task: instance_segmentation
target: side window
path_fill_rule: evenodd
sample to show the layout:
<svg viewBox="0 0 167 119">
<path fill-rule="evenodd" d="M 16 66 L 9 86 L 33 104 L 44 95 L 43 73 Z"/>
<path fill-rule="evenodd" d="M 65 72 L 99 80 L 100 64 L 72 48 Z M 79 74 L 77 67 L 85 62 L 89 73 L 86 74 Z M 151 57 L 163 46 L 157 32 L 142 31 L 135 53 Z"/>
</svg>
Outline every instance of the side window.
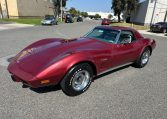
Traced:
<svg viewBox="0 0 167 119">
<path fill-rule="evenodd" d="M 125 44 L 133 42 L 135 39 L 133 33 L 130 31 L 121 31 L 120 37 L 118 41 L 118 44 L 124 44 L 127 43 Z"/>
</svg>

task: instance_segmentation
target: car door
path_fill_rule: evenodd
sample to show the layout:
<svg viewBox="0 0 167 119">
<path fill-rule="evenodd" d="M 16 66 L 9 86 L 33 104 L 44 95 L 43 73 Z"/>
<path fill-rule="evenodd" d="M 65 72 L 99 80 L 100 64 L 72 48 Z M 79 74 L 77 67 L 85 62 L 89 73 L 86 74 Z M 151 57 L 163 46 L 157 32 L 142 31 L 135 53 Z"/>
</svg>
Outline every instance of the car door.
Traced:
<svg viewBox="0 0 167 119">
<path fill-rule="evenodd" d="M 121 31 L 120 35 L 118 39 L 117 43 L 112 46 L 112 57 L 111 62 L 112 60 L 112 65 L 113 67 L 129 63 L 133 62 L 137 59 L 138 55 L 138 53 L 137 53 L 139 49 L 139 42 L 138 44 L 136 37 L 135 39 L 134 35 L 132 31 L 125 30 L 127 31 Z M 125 39 L 121 36 L 124 36 L 125 35 L 129 36 L 130 40 L 130 42 L 126 42 L 124 41 Z"/>
</svg>

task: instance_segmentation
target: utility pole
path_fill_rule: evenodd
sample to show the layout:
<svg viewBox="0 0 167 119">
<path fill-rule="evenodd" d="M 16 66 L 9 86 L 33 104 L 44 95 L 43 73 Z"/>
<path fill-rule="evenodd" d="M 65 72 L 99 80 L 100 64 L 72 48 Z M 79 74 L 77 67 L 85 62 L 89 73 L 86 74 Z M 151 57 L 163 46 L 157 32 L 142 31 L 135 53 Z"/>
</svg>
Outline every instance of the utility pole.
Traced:
<svg viewBox="0 0 167 119">
<path fill-rule="evenodd" d="M 7 0 L 5 0 L 6 9 L 7 13 L 7 17 L 9 20 L 9 16 L 8 5 Z"/>
<path fill-rule="evenodd" d="M 167 9 L 166 11 L 164 19 L 164 22 L 166 22 L 167 16 Z"/>
<path fill-rule="evenodd" d="M 0 12 L 3 20 L 4 16 L 3 18 L 3 13 L 1 5 L 1 1 L 0 4 Z"/>
<path fill-rule="evenodd" d="M 155 0 L 153 11 L 151 19 L 150 26 L 151 26 L 153 21 L 155 12 L 156 6 L 158 0 Z"/>
<path fill-rule="evenodd" d="M 61 23 L 63 20 L 63 0 L 61 0 Z"/>
</svg>

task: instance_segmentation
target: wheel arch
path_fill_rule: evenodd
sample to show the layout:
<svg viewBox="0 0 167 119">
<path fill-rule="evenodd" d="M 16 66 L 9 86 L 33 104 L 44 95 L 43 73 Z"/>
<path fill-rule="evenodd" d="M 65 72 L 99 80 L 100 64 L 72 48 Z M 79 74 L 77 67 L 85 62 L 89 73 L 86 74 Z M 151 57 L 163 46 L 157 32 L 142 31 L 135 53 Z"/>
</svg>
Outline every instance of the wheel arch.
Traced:
<svg viewBox="0 0 167 119">
<path fill-rule="evenodd" d="M 143 47 L 140 53 L 138 59 L 140 57 L 146 48 L 149 48 L 150 52 L 150 57 L 152 54 L 152 50 L 153 50 L 151 46 L 149 45 L 145 46 L 147 47 Z"/>
<path fill-rule="evenodd" d="M 144 49 L 149 48 L 150 52 L 150 55 L 152 55 L 152 48 L 149 44 L 149 46 L 145 47 L 146 48 Z"/>
<path fill-rule="evenodd" d="M 69 67 L 66 71 L 65 75 L 63 77 L 59 82 L 60 85 L 61 81 L 63 81 L 64 78 L 69 71 L 77 65 L 84 63 L 88 63 L 92 68 L 93 72 L 93 76 L 96 76 L 97 74 L 97 69 L 95 64 L 91 61 L 87 60 L 82 60 L 84 61 L 80 61 L 76 63 L 75 63 Z"/>
<path fill-rule="evenodd" d="M 90 65 L 93 71 L 93 74 L 96 75 L 97 75 L 97 70 L 96 66 L 92 61 L 84 60 L 82 61 L 78 61 L 80 62 L 75 63 L 69 68 L 67 72 L 73 68 L 74 66 L 84 63 L 86 63 Z"/>
</svg>

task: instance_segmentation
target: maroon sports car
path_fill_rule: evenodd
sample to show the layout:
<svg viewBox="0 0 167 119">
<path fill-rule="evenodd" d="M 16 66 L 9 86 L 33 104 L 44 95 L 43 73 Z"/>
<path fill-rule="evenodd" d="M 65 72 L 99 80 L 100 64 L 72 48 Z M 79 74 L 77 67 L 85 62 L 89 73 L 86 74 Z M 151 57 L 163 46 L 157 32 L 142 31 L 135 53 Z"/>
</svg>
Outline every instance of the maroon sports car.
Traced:
<svg viewBox="0 0 167 119">
<path fill-rule="evenodd" d="M 41 40 L 30 45 L 24 49 L 18 54 L 15 56 L 8 67 L 8 70 L 11 74 L 13 81 L 21 82 L 25 85 L 35 88 L 52 85 L 60 84 L 62 89 L 67 95 L 74 96 L 78 95 L 86 91 L 89 87 L 94 77 L 103 73 L 122 66 L 130 64 L 134 64 L 136 67 L 141 68 L 145 66 L 148 62 L 154 48 L 155 48 L 156 44 L 155 40 L 145 38 L 137 31 L 133 29 L 124 27 L 98 26 L 91 31 L 83 37 L 69 40 L 57 38 L 54 38 Z"/>
<path fill-rule="evenodd" d="M 105 19 L 102 20 L 101 25 L 110 25 L 111 24 L 111 20 L 105 18 Z"/>
</svg>

